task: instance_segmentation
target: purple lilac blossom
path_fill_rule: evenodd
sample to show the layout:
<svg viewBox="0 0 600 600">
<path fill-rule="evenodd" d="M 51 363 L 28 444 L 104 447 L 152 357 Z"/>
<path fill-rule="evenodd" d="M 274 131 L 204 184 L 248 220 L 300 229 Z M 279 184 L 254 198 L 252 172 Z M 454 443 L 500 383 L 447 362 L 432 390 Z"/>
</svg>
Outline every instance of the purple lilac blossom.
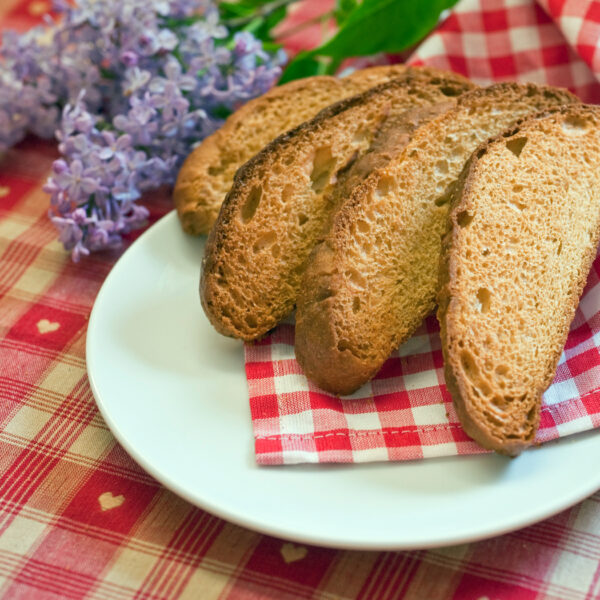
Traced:
<svg viewBox="0 0 600 600">
<path fill-rule="evenodd" d="M 209 0 L 80 0 L 74 8 L 64 0 L 54 0 L 53 8 L 61 17 L 47 27 L 37 27 L 24 34 L 4 33 L 0 50 L 0 152 L 21 140 L 29 132 L 45 138 L 56 136 L 62 158 L 56 161 L 45 188 L 50 195 L 50 218 L 58 229 L 60 239 L 75 261 L 91 252 L 119 246 L 123 235 L 147 222 L 148 210 L 136 203 L 143 191 L 173 182 L 179 167 L 193 146 L 220 127 L 225 117 L 249 99 L 266 92 L 279 77 L 285 53 L 268 54 L 250 32 L 230 34 L 219 21 L 217 7 Z"/>
</svg>

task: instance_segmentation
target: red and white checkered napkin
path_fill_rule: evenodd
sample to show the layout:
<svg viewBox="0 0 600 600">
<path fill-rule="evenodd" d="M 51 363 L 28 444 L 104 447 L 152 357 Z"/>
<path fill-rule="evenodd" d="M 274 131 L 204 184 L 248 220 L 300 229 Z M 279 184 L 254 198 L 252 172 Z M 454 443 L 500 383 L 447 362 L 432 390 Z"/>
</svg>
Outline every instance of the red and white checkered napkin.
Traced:
<svg viewBox="0 0 600 600">
<path fill-rule="evenodd" d="M 387 361 L 378 375 L 347 400 L 326 394 L 306 379 L 294 357 L 292 322 L 282 324 L 267 338 L 244 349 L 255 442 L 256 459 L 259 464 L 287 464 L 307 462 L 358 462 L 397 460 L 480 453 L 482 449 L 465 435 L 459 423 L 444 382 L 442 357 L 437 320 L 431 315 L 418 332 Z M 539 5 L 531 0 L 463 0 L 434 34 L 421 45 L 409 62 L 430 65 L 461 72 L 480 84 L 509 79 L 568 87 L 587 102 L 600 102 L 600 86 L 596 78 L 600 73 L 600 3 L 581 0 L 540 0 Z M 543 442 L 600 426 L 600 255 L 595 261 L 552 386 L 546 391 L 537 441 Z"/>
</svg>

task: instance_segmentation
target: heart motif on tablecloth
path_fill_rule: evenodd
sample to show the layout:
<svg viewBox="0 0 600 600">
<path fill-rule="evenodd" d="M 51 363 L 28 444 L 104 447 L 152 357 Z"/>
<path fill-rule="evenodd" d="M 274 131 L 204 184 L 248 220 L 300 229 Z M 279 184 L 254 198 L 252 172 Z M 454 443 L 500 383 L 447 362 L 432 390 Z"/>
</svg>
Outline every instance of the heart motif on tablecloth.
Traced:
<svg viewBox="0 0 600 600">
<path fill-rule="evenodd" d="M 110 510 L 121 506 L 124 502 L 126 498 L 122 495 L 115 496 L 109 491 L 101 494 L 98 498 L 99 503 L 102 511 Z"/>
<path fill-rule="evenodd" d="M 303 559 L 307 556 L 308 552 L 307 548 L 303 546 L 297 546 L 291 543 L 284 543 L 281 548 L 280 552 L 284 560 L 287 564 L 298 561 Z"/>
<path fill-rule="evenodd" d="M 52 322 L 47 319 L 42 319 L 36 323 L 38 331 L 42 334 L 44 334 L 56 331 L 60 328 L 60 322 Z"/>
</svg>

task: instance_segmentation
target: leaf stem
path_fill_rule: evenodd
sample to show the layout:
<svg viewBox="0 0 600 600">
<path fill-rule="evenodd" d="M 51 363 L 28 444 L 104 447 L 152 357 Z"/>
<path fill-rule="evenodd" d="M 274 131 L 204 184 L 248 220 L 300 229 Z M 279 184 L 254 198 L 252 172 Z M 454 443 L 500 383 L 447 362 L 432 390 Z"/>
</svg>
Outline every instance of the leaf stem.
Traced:
<svg viewBox="0 0 600 600">
<path fill-rule="evenodd" d="M 280 8 L 287 6 L 299 1 L 300 0 L 274 0 L 266 4 L 253 13 L 251 16 L 234 18 L 222 21 L 227 28 L 236 28 L 243 27 L 257 18 L 268 16 Z"/>
</svg>

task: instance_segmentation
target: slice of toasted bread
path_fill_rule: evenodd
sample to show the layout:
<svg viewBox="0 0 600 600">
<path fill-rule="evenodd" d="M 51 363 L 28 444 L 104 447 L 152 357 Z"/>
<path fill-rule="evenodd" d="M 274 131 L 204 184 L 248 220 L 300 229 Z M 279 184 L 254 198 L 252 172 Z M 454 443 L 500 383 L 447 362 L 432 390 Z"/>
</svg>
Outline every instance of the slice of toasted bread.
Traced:
<svg viewBox="0 0 600 600">
<path fill-rule="evenodd" d="M 293 310 L 305 261 L 336 207 L 332 191 L 340 177 L 369 150 L 386 120 L 417 106 L 430 106 L 441 101 L 450 102 L 471 85 L 453 77 L 443 78 L 418 71 L 402 80 L 394 80 L 327 108 L 310 121 L 276 139 L 239 170 L 206 245 L 201 284 L 201 295 L 205 312 L 217 330 L 226 335 L 251 340 L 262 336 Z"/>
<path fill-rule="evenodd" d="M 378 83 L 404 74 L 407 67 L 399 65 L 390 71 L 373 68 L 372 74 L 356 75 L 342 79 L 326 76 L 316 76 L 298 80 L 273 88 L 263 95 L 246 103 L 229 117 L 221 128 L 207 138 L 188 156 L 178 175 L 173 194 L 173 199 L 184 231 L 193 235 L 206 234 L 215 221 L 222 202 L 230 188 L 237 169 L 277 136 L 295 127 L 316 115 L 321 109 L 342 99 L 362 92 Z"/>
<path fill-rule="evenodd" d="M 376 374 L 393 349 L 408 339 L 435 305 L 441 236 L 445 226 L 450 191 L 468 157 L 479 144 L 533 113 L 577 101 L 569 92 L 548 87 L 504 83 L 462 94 L 454 108 L 420 127 L 400 154 L 385 167 L 373 172 L 364 183 L 356 187 L 336 215 L 330 232 L 314 251 L 307 264 L 296 314 L 296 355 L 307 376 L 324 389 L 337 394 L 349 394 Z"/>
<path fill-rule="evenodd" d="M 539 421 L 542 395 L 551 382 L 594 257 L 600 234 L 600 107 L 571 106 L 549 116 L 525 122 L 506 137 L 500 137 L 479 149 L 467 164 L 459 180 L 450 211 L 450 228 L 444 239 L 440 268 L 439 317 L 445 365 L 446 381 L 465 432 L 486 448 L 514 456 L 534 441 Z"/>
<path fill-rule="evenodd" d="M 404 76 L 410 69 L 404 65 L 394 65 L 360 70 L 343 79 L 325 76 L 310 77 L 275 87 L 262 96 L 248 102 L 230 116 L 222 127 L 203 141 L 187 158 L 178 175 L 173 194 L 173 199 L 184 231 L 192 235 L 207 234 L 215 221 L 223 199 L 231 187 L 236 170 L 276 137 L 313 117 L 322 109 L 340 100 L 363 92 L 380 83 Z M 427 68 L 427 72 L 436 73 L 433 69 Z M 456 75 L 458 81 L 462 76 Z"/>
</svg>

